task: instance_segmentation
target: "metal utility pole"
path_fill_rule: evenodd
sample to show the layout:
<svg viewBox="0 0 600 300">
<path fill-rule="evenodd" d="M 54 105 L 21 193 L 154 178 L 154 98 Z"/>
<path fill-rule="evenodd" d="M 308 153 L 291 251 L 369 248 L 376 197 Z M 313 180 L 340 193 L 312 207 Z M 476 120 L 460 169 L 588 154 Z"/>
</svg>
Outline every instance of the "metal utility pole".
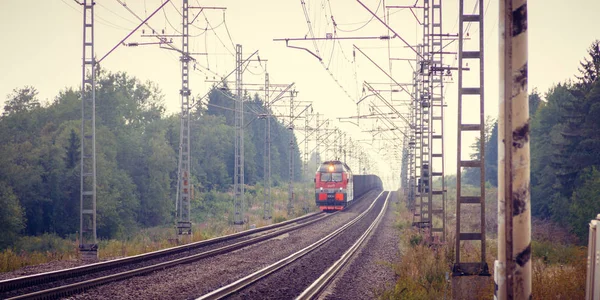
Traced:
<svg viewBox="0 0 600 300">
<path fill-rule="evenodd" d="M 192 231 L 190 217 L 190 198 L 191 194 L 190 173 L 190 99 L 191 90 L 189 88 L 189 62 L 191 59 L 189 53 L 189 13 L 188 0 L 183 0 L 182 15 L 182 48 L 180 60 L 181 62 L 181 76 L 182 84 L 180 92 L 181 98 L 180 136 L 178 189 L 177 195 L 179 196 L 177 208 L 178 208 L 177 215 L 178 219 L 177 228 L 178 235 L 191 235 Z"/>
<path fill-rule="evenodd" d="M 499 8 L 500 18 L 500 81 L 500 99 L 498 144 L 503 146 L 503 151 L 499 151 L 498 178 L 498 259 L 495 265 L 495 281 L 497 285 L 497 299 L 532 299 L 531 229 L 530 190 L 530 172 L 529 111 L 527 90 L 528 74 L 527 0 L 501 0 Z"/>
<path fill-rule="evenodd" d="M 422 187 L 421 198 L 421 224 L 425 229 L 428 238 L 431 238 L 432 218 L 431 170 L 431 125 L 432 75 L 431 68 L 432 60 L 431 53 L 430 0 L 424 0 L 423 19 L 423 62 L 421 71 L 422 91 L 420 101 L 421 107 L 422 129 L 422 134 L 421 155 L 422 159 L 421 178 Z"/>
<path fill-rule="evenodd" d="M 269 74 L 265 72 L 265 108 L 267 111 L 265 131 L 265 138 L 264 161 L 264 196 L 263 217 L 265 220 L 273 218 L 272 217 L 271 190 L 271 143 L 270 132 L 271 112 L 269 86 L 270 88 Z"/>
<path fill-rule="evenodd" d="M 289 114 L 290 122 L 288 128 L 290 130 L 289 135 L 289 173 L 288 196 L 288 203 L 287 210 L 288 216 L 292 216 L 294 212 L 293 202 L 294 200 L 294 189 L 293 185 L 294 171 L 294 157 L 293 153 L 294 147 L 294 126 L 293 122 L 294 118 L 294 97 L 296 96 L 297 92 L 294 90 L 290 92 L 290 109 Z"/>
<path fill-rule="evenodd" d="M 238 44 L 236 46 L 236 96 L 237 100 L 235 102 L 235 133 L 234 176 L 234 225 L 240 225 L 244 224 L 244 199 L 245 195 L 244 176 L 244 124 L 243 114 L 244 108 L 242 90 L 242 74 L 243 70 L 242 49 L 242 45 Z"/>
<path fill-rule="evenodd" d="M 413 224 L 419 228 L 424 227 L 427 222 L 427 217 L 423 211 L 424 209 L 423 198 L 426 193 L 424 186 L 423 169 L 424 162 L 423 151 L 423 145 L 425 133 L 425 126 L 423 119 L 422 99 L 424 96 L 423 82 L 422 75 L 425 63 L 421 55 L 424 51 L 424 46 L 418 44 L 417 49 L 419 53 L 417 56 L 417 71 L 415 72 L 414 79 L 416 83 L 416 95 L 414 103 L 415 127 L 415 173 L 416 187 L 414 220 Z"/>
<path fill-rule="evenodd" d="M 95 121 L 95 75 L 96 71 L 95 67 L 96 63 L 94 55 L 94 0 L 83 0 L 82 4 L 83 8 L 83 48 L 82 71 L 81 102 L 81 109 L 82 119 L 81 123 L 80 188 L 80 217 L 79 248 L 82 258 L 86 260 L 98 260 L 97 251 L 98 247 L 97 243 L 96 226 L 96 166 Z"/>
<path fill-rule="evenodd" d="M 443 63 L 442 0 L 432 0 L 431 7 L 431 35 L 432 39 L 430 48 L 431 58 L 430 72 L 431 76 L 431 107 L 430 142 L 431 152 L 429 164 L 430 168 L 431 196 L 430 207 L 432 220 L 431 227 L 432 242 L 445 241 L 445 193 L 444 162 L 444 101 L 443 97 L 444 93 L 443 87 L 444 73 Z M 433 187 L 434 178 L 441 181 L 441 189 L 437 189 Z M 434 218 L 439 221 L 441 222 L 434 222 Z"/>
<path fill-rule="evenodd" d="M 464 0 L 459 0 L 459 11 L 458 96 L 457 149 L 456 218 L 455 263 L 452 269 L 453 298 L 463 298 L 474 293 L 472 288 L 470 293 L 466 295 L 467 285 L 478 288 L 485 286 L 488 276 L 490 276 L 486 260 L 485 199 L 485 171 L 484 100 L 484 16 L 483 1 L 479 1 L 478 10 L 473 14 L 464 14 Z M 480 191 L 478 196 L 463 196 L 461 188 L 461 175 L 463 168 L 474 168 L 480 171 Z M 478 206 L 480 210 L 480 227 L 478 232 L 464 232 L 461 228 L 463 205 Z M 465 160 L 463 156 L 462 141 L 465 132 L 472 132 L 479 133 L 480 149 L 478 160 Z M 464 246 L 461 242 L 469 243 L 478 241 L 480 245 L 480 261 L 474 262 L 465 262 L 461 255 Z M 469 23 L 473 26 L 478 27 L 479 35 L 474 40 L 478 42 L 474 50 L 465 50 L 465 23 Z M 464 123 L 463 102 L 471 109 L 479 105 L 479 121 L 474 124 Z M 463 64 L 465 60 L 474 61 L 474 65 L 479 65 L 479 72 L 471 75 L 479 80 L 465 81 Z"/>
<path fill-rule="evenodd" d="M 321 161 L 320 146 L 319 148 L 321 141 L 319 140 L 320 134 L 320 133 L 319 129 L 321 124 L 319 122 L 320 115 L 318 112 L 316 115 L 316 124 L 315 128 L 316 132 L 316 139 L 315 137 L 316 145 L 315 144 L 316 152 L 316 166 L 317 168 L 320 166 L 321 162 L 320 159 Z"/>
<path fill-rule="evenodd" d="M 346 135 L 344 132 L 342 135 L 341 143 L 340 147 L 341 147 L 340 151 L 341 150 L 343 154 L 343 162 L 347 164 L 346 149 L 346 144 L 345 146 L 346 140 Z"/>
<path fill-rule="evenodd" d="M 308 205 L 308 201 L 310 193 L 309 189 L 310 185 L 310 179 L 309 181 L 310 176 L 308 168 L 309 164 L 309 158 L 310 160 L 309 153 L 308 145 L 309 137 L 309 122 L 310 114 L 307 110 L 305 117 L 304 131 L 305 135 L 304 144 L 304 163 L 303 167 L 304 173 L 302 182 L 306 184 L 305 191 L 306 191 L 304 199 L 303 206 L 304 213 L 308 213 L 309 208 Z"/>
</svg>

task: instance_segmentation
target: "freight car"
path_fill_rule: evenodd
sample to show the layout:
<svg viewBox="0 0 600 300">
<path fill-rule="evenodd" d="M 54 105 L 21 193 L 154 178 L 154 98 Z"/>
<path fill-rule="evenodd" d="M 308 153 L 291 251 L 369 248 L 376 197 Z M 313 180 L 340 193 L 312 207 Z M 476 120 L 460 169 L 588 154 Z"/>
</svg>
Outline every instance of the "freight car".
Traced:
<svg viewBox="0 0 600 300">
<path fill-rule="evenodd" d="M 354 200 L 371 190 L 376 189 L 382 190 L 382 180 L 377 175 L 354 175 L 349 167 L 344 163 L 340 161 L 326 161 L 318 169 L 315 176 L 315 195 L 316 205 L 323 211 L 331 211 L 342 210 Z"/>
</svg>

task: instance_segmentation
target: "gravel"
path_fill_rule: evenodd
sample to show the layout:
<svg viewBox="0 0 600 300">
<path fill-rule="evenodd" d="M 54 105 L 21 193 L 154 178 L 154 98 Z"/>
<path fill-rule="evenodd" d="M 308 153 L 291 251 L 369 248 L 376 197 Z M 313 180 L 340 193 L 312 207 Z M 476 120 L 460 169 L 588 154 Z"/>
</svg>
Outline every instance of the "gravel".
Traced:
<svg viewBox="0 0 600 300">
<path fill-rule="evenodd" d="M 87 262 L 80 260 L 72 259 L 74 260 L 64 260 L 54 261 L 42 264 L 23 267 L 23 268 L 10 272 L 0 273 L 0 280 L 5 280 L 14 278 L 24 276 L 47 272 L 76 267 L 82 265 L 89 264 Z"/>
<path fill-rule="evenodd" d="M 339 259 L 343 254 L 364 232 L 368 228 L 379 213 L 383 205 L 385 197 L 381 197 L 365 217 L 350 227 L 340 235 L 334 238 L 313 251 L 285 267 L 257 282 L 253 285 L 229 297 L 231 299 L 291 299 L 298 296 L 314 281 L 330 267 L 332 263 Z"/>
<path fill-rule="evenodd" d="M 331 299 L 375 299 L 380 296 L 382 291 L 392 288 L 395 284 L 397 277 L 391 266 L 399 260 L 399 238 L 397 229 L 395 227 L 395 215 L 392 203 L 397 200 L 397 192 L 393 192 L 390 201 L 388 208 L 382 220 L 363 246 L 354 256 L 352 260 L 338 274 L 336 278 L 322 294 L 320 298 Z"/>
<path fill-rule="evenodd" d="M 266 234 L 277 230 L 279 229 L 273 229 L 262 232 L 260 232 L 250 235 L 241 237 L 231 240 L 223 241 L 176 253 L 152 259 L 146 260 L 131 264 L 125 264 L 101 271 L 92 272 L 84 276 L 80 276 L 44 283 L 39 283 L 34 286 L 27 287 L 3 293 L 0 293 L 0 298 L 8 298 L 47 289 L 93 279 L 140 268 L 156 264 L 181 258 L 207 251 L 219 248 Z M 296 223 L 303 223 L 318 216 L 315 215 L 314 217 L 302 220 Z M 290 226 L 290 223 L 283 228 Z"/>
<path fill-rule="evenodd" d="M 194 298 L 230 283 L 287 256 L 296 251 L 313 243 L 355 217 L 369 205 L 371 201 L 358 201 L 347 210 L 343 211 L 321 221 L 298 230 L 239 250 L 215 257 L 205 259 L 185 265 L 178 266 L 143 276 L 136 277 L 126 280 L 97 287 L 78 295 L 73 296 L 69 299 L 187 299 Z M 378 193 L 372 192 L 365 199 L 374 199 Z"/>
</svg>

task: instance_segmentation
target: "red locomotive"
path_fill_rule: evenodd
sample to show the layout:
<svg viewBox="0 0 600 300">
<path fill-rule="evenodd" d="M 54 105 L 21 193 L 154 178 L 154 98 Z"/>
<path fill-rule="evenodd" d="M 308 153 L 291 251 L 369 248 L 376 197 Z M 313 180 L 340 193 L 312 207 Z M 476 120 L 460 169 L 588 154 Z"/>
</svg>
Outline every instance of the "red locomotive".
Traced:
<svg viewBox="0 0 600 300">
<path fill-rule="evenodd" d="M 353 177 L 351 170 L 346 164 L 340 161 L 327 161 L 322 164 L 316 172 L 315 183 L 315 194 L 316 204 L 320 207 L 321 211 L 328 211 L 341 210 L 347 206 L 354 198 Z"/>
<path fill-rule="evenodd" d="M 377 175 L 365 175 L 353 174 L 348 165 L 340 161 L 327 161 L 322 164 L 316 172 L 315 181 L 315 195 L 316 205 L 323 211 L 334 211 L 341 210 L 363 195 L 372 190 L 383 190 L 382 180 Z"/>
</svg>

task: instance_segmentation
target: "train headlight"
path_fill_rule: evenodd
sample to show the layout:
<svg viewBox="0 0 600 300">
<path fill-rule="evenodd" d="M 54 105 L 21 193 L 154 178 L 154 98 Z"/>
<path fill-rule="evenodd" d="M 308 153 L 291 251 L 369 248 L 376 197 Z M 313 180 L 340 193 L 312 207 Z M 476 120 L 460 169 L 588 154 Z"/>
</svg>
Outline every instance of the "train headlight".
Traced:
<svg viewBox="0 0 600 300">
<path fill-rule="evenodd" d="M 320 187 L 320 191 L 323 191 L 323 187 Z"/>
<path fill-rule="evenodd" d="M 331 172 L 335 171 L 334 170 L 334 165 L 329 165 L 328 170 Z"/>
</svg>

